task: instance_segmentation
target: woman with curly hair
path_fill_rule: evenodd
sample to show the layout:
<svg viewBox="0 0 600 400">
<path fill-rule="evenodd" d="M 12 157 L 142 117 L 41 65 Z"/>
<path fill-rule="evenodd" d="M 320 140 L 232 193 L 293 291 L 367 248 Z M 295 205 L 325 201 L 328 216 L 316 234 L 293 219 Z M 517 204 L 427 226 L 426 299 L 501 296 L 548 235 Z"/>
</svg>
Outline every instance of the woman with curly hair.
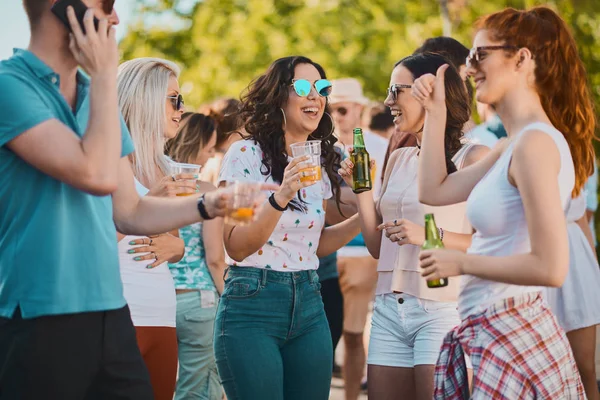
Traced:
<svg viewBox="0 0 600 400">
<path fill-rule="evenodd" d="M 259 209 L 256 221 L 246 226 L 225 225 L 224 239 L 230 265 L 215 324 L 215 354 L 218 368 L 228 399 L 305 399 L 324 400 L 328 398 L 333 360 L 331 337 L 319 290 L 320 286 L 317 274 L 318 258 L 332 253 L 350 241 L 360 231 L 357 215 L 335 226 L 324 227 L 327 199 L 335 195 L 339 202 L 340 182 L 336 177 L 341 155 L 334 150 L 333 121 L 327 113 L 331 86 L 322 67 L 306 57 L 294 56 L 276 60 L 267 71 L 252 83 L 242 100 L 241 120 L 245 121 L 246 139 L 233 144 L 224 158 L 219 178 L 221 184 L 237 179 L 280 183 L 279 187 Z M 290 145 L 308 140 L 321 140 L 322 179 L 303 180 L 316 174 L 315 170 L 307 173 L 309 157 L 292 158 Z"/>
<path fill-rule="evenodd" d="M 425 239 L 423 223 L 425 214 L 434 213 L 445 247 L 465 251 L 470 244 L 472 229 L 466 221 L 464 203 L 441 208 L 428 207 L 418 201 L 418 176 L 419 147 L 406 147 L 395 150 L 390 157 L 379 200 L 375 201 L 369 191 L 357 194 L 362 230 L 368 250 L 378 261 L 378 277 L 368 356 L 368 384 L 369 399 L 379 400 L 397 398 L 399 392 L 411 399 L 432 399 L 434 368 L 444 336 L 459 323 L 457 308 L 458 280 L 452 280 L 446 288 L 428 288 L 425 280 L 420 276 L 418 255 Z M 425 74 L 433 72 L 449 61 L 439 55 L 427 53 L 406 57 L 396 64 L 391 75 L 386 105 L 390 108 L 398 131 L 410 132 L 420 145 L 425 117 L 425 110 L 410 94 L 410 89 L 416 79 Z M 470 103 L 466 88 L 457 70 L 452 67 L 447 73 L 447 86 L 448 119 L 444 129 L 444 154 L 440 156 L 449 173 L 469 166 L 488 153 L 487 147 L 473 144 L 461 145 L 464 125 L 470 118 Z M 348 159 L 343 161 L 340 174 L 350 185 L 353 165 Z"/>
</svg>

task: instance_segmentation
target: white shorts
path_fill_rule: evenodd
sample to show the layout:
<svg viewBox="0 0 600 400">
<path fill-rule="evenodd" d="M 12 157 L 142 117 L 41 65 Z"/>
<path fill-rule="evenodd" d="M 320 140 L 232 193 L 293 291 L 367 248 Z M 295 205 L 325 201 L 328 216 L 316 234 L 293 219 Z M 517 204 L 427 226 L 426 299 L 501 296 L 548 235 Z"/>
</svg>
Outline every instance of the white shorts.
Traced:
<svg viewBox="0 0 600 400">
<path fill-rule="evenodd" d="M 444 338 L 449 331 L 460 324 L 457 308 L 457 303 L 432 301 L 421 299 L 405 294 L 385 294 L 376 296 L 373 313 L 368 356 L 368 365 L 411 368 L 417 365 L 435 365 L 439 356 L 442 343 Z M 471 367 L 469 359 L 466 364 Z"/>
</svg>

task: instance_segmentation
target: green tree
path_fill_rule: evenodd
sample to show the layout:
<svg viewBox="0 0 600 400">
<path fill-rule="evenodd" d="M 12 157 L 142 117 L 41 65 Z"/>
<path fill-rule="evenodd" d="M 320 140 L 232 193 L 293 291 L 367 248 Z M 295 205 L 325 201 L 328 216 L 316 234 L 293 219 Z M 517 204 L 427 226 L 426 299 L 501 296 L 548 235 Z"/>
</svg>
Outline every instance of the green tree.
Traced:
<svg viewBox="0 0 600 400">
<path fill-rule="evenodd" d="M 251 81 L 265 70 L 275 58 L 296 54 L 308 56 L 323 66 L 331 78 L 352 76 L 362 81 L 366 96 L 378 100 L 383 100 L 393 64 L 419 46 L 424 39 L 451 31 L 454 37 L 469 47 L 472 40 L 474 23 L 480 17 L 507 7 L 524 8 L 546 4 L 556 9 L 571 27 L 588 72 L 596 105 L 600 105 L 600 3 L 596 0 L 408 0 L 394 2 L 383 0 L 206 0 L 194 2 L 187 0 L 137 0 L 138 14 L 148 21 L 165 21 L 165 14 L 169 17 L 168 24 L 143 24 L 140 20 L 132 26 L 120 45 L 124 59 L 145 56 L 163 57 L 179 63 L 183 68 L 181 82 L 187 103 L 193 107 L 222 96 L 238 97 Z"/>
<path fill-rule="evenodd" d="M 366 95 L 374 99 L 383 99 L 393 63 L 412 52 L 425 38 L 444 34 L 444 18 L 455 36 L 468 47 L 472 39 L 473 25 L 477 18 L 508 6 L 523 8 L 546 3 L 558 10 L 572 27 L 593 85 L 596 100 L 600 99 L 600 5 L 594 0 L 541 1 L 535 0 L 406 0 L 398 3 L 381 0 L 210 0 L 198 1 L 191 7 L 184 7 L 191 1 L 173 0 L 138 1 L 138 14 L 151 21 L 165 14 L 172 16 L 168 25 L 162 24 L 145 25 L 140 21 L 132 26 L 120 45 L 124 59 L 142 56 L 161 56 L 180 63 L 184 68 L 181 79 L 188 103 L 194 106 L 221 96 L 239 96 L 240 92 L 276 58 L 294 54 L 306 55 L 324 66 L 330 77 L 355 76 L 363 82 Z"/>
</svg>

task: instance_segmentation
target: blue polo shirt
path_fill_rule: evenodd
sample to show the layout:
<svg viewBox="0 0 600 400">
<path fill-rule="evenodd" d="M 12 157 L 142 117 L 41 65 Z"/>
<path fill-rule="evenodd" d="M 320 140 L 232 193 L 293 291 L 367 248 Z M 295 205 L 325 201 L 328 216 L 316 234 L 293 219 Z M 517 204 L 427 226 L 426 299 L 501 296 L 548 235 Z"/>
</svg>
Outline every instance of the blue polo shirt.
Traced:
<svg viewBox="0 0 600 400">
<path fill-rule="evenodd" d="M 86 131 L 89 115 L 89 78 L 82 73 L 77 74 L 77 105 L 74 113 L 59 91 L 59 76 L 31 52 L 16 49 L 12 58 L 0 62 L 0 316 L 11 318 L 16 307 L 20 307 L 23 318 L 116 309 L 125 305 L 120 276 L 116 230 L 113 222 L 111 196 L 99 197 L 82 192 L 41 172 L 26 163 L 7 148 L 6 143 L 29 129 L 47 120 L 57 119 L 70 128 L 81 138 Z M 134 149 L 127 128 L 122 120 L 122 156 L 128 155 Z"/>
</svg>

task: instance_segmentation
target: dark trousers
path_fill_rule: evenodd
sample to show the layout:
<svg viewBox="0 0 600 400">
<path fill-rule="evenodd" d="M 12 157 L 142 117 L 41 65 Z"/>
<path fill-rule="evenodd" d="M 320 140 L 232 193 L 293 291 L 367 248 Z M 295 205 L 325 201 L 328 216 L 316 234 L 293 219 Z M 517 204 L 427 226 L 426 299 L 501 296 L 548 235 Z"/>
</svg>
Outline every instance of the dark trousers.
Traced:
<svg viewBox="0 0 600 400">
<path fill-rule="evenodd" d="M 343 296 L 340 287 L 338 277 L 334 278 L 328 279 L 321 281 L 321 294 L 324 305 L 324 309 L 331 333 L 332 342 L 334 355 L 335 355 L 335 350 L 342 335 L 343 327 Z"/>
<path fill-rule="evenodd" d="M 0 400 L 37 400 L 41 399 L 58 400 L 143 400 L 154 399 L 148 372 L 141 357 L 128 307 L 116 310 L 41 317 L 30 319 L 22 319 L 18 310 L 12 319 L 0 318 Z"/>
</svg>

